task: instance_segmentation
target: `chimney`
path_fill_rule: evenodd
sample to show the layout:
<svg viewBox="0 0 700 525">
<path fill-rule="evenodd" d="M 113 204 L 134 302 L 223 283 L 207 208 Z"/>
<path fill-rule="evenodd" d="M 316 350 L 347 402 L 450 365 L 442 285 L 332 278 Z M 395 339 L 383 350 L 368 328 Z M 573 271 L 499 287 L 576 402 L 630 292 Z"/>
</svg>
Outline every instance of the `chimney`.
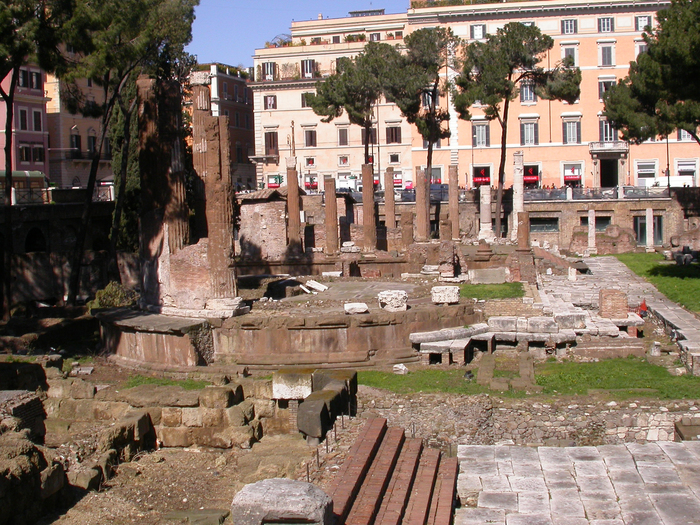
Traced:
<svg viewBox="0 0 700 525">
<path fill-rule="evenodd" d="M 319 13 L 318 16 L 318 20 L 323 20 L 323 16 L 322 13 Z"/>
</svg>

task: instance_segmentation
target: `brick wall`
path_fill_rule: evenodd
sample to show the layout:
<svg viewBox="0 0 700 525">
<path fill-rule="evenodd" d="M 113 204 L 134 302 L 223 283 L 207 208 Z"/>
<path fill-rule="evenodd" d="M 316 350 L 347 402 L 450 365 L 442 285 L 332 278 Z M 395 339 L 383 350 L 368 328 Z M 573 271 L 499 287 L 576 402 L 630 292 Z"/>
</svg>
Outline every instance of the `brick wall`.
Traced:
<svg viewBox="0 0 700 525">
<path fill-rule="evenodd" d="M 601 289 L 599 293 L 599 313 L 600 317 L 612 319 L 626 319 L 629 310 L 627 294 L 619 290 L 609 289 Z"/>
</svg>

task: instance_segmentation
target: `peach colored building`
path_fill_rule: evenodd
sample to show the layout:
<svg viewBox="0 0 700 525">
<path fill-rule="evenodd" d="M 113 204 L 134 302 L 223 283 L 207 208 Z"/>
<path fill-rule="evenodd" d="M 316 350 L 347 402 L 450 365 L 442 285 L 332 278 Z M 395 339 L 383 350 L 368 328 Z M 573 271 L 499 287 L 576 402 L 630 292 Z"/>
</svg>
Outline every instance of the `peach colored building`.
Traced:
<svg viewBox="0 0 700 525">
<path fill-rule="evenodd" d="M 669 1 L 550 0 L 542 2 L 510 2 L 440 7 L 430 7 L 427 2 L 413 2 L 413 7 L 403 14 L 386 15 L 381 11 L 355 13 L 342 19 L 322 19 L 292 23 L 290 45 L 258 49 L 255 55 L 255 136 L 258 183 L 267 186 L 283 183 L 286 168 L 282 158 L 290 156 L 293 144 L 305 187 L 311 189 L 327 175 L 336 176 L 339 187 L 355 185 L 362 161 L 362 130 L 342 117 L 325 124 L 304 103 L 304 93 L 313 91 L 316 81 L 333 72 L 337 58 L 356 55 L 370 39 L 400 44 L 403 36 L 423 27 L 446 26 L 467 42 L 485 38 L 510 21 L 533 24 L 554 39 L 554 47 L 542 61 L 546 68 L 571 55 L 582 72 L 581 99 L 573 104 L 538 99 L 526 85 L 511 106 L 507 139 L 506 187 L 512 184 L 513 152 L 524 151 L 526 187 L 565 186 L 592 188 L 628 185 L 644 186 L 667 185 L 667 166 L 672 186 L 698 186 L 700 146 L 684 131 L 636 146 L 619 140 L 619 134 L 602 118 L 602 92 L 628 72 L 629 64 L 643 48 L 642 29 L 655 23 L 655 12 L 669 5 Z M 486 121 L 477 106 L 472 121 L 459 120 L 452 106 L 450 124 L 452 136 L 435 147 L 432 178 L 446 181 L 449 165 L 458 165 L 460 186 L 469 188 L 484 183 L 494 184 L 499 162 L 501 129 L 497 121 Z M 426 146 L 414 127 L 407 123 L 395 106 L 381 102 L 377 107 L 374 155 L 377 176 L 390 166 L 398 173 L 394 186 L 410 186 L 415 170 L 426 163 Z M 448 93 L 441 98 L 441 103 L 450 104 Z"/>
</svg>

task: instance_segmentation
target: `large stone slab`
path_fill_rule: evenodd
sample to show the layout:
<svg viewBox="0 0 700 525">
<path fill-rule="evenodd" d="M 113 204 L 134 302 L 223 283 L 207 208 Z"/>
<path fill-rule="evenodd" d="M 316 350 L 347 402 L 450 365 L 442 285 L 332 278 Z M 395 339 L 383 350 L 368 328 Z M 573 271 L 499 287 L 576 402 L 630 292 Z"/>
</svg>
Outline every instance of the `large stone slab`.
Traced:
<svg viewBox="0 0 700 525">
<path fill-rule="evenodd" d="M 434 304 L 455 304 L 459 303 L 459 298 L 460 294 L 458 286 L 436 286 L 431 289 L 431 299 Z"/>
<path fill-rule="evenodd" d="M 468 271 L 469 281 L 473 284 L 501 284 L 507 282 L 510 273 L 508 269 L 509 268 L 502 267 L 498 268 L 476 269 L 469 269 Z"/>
<path fill-rule="evenodd" d="M 407 311 L 407 304 L 408 296 L 406 291 L 402 290 L 387 290 L 379 293 L 378 296 L 379 306 L 383 309 L 390 312 Z"/>
<path fill-rule="evenodd" d="M 518 318 L 511 316 L 497 316 L 495 317 L 490 317 L 488 320 L 488 325 L 490 330 L 496 332 L 517 332 L 517 324 Z"/>
<path fill-rule="evenodd" d="M 314 369 L 288 368 L 283 368 L 273 373 L 272 388 L 273 386 L 273 399 L 300 400 L 305 398 L 311 394 L 313 390 L 313 375 Z"/>
<path fill-rule="evenodd" d="M 267 479 L 254 484 L 246 485 L 233 499 L 231 506 L 231 520 L 237 525 L 261 525 L 265 523 L 302 523 L 314 525 L 333 525 L 332 499 L 319 488 L 309 483 L 286 479 Z"/>
</svg>

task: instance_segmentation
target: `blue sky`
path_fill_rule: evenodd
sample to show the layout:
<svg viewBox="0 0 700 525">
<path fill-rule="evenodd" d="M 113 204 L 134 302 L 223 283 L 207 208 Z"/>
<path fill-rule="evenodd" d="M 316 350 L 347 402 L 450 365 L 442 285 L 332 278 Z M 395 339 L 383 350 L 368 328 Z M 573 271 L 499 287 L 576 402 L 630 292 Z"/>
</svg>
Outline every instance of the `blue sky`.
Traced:
<svg viewBox="0 0 700 525">
<path fill-rule="evenodd" d="M 299 1 L 287 0 L 200 0 L 200 4 L 195 10 L 196 18 L 193 27 L 193 39 L 187 48 L 188 52 L 197 55 L 199 63 L 218 62 L 235 66 L 252 66 L 254 50 L 263 47 L 265 43 L 280 34 L 289 34 L 291 22 L 316 19 L 321 12 L 324 17 L 335 18 L 347 17 L 349 11 L 372 9 L 385 9 L 386 14 L 406 12 L 410 0 L 328 0 L 324 1 L 310 0 Z"/>
</svg>

